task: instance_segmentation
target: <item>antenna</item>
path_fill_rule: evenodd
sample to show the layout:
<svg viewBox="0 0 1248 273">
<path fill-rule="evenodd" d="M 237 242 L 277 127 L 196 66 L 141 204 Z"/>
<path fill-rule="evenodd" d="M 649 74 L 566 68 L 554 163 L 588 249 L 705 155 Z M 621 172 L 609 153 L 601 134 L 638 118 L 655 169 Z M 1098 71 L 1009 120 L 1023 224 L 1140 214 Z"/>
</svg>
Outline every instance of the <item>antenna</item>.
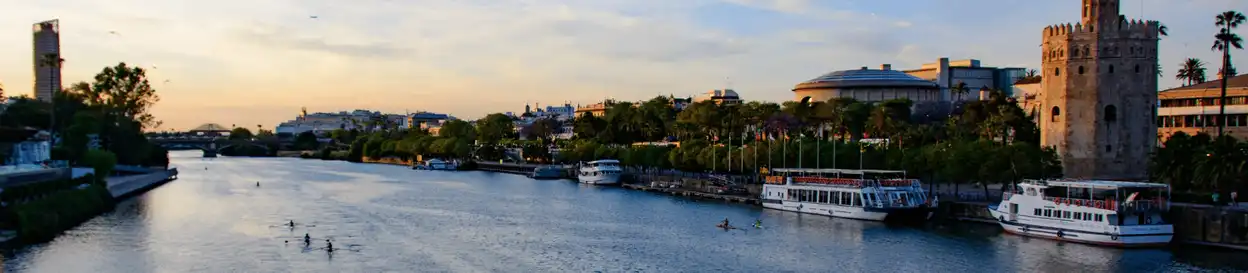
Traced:
<svg viewBox="0 0 1248 273">
<path fill-rule="evenodd" d="M 732 82 L 730 77 L 727 77 L 725 78 L 726 82 L 726 89 L 732 89 Z"/>
</svg>

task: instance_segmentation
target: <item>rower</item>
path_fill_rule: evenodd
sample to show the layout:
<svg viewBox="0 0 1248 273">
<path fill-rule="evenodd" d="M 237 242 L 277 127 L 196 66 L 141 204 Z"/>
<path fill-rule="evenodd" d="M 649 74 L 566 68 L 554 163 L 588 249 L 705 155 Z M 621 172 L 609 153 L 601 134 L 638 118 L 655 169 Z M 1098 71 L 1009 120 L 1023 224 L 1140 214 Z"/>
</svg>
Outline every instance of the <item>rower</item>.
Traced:
<svg viewBox="0 0 1248 273">
<path fill-rule="evenodd" d="M 256 187 L 260 187 L 260 183 L 257 181 L 256 183 Z"/>
<path fill-rule="evenodd" d="M 329 241 L 331 240 L 326 239 L 327 245 L 326 250 L 330 252 L 334 251 L 333 250 L 332 242 Z"/>
<path fill-rule="evenodd" d="M 292 219 L 289 223 L 288 226 L 294 227 L 295 225 L 295 224 Z"/>
<path fill-rule="evenodd" d="M 762 224 L 761 219 L 756 219 L 756 222 L 754 223 L 754 227 L 759 228 L 761 228 Z"/>
<path fill-rule="evenodd" d="M 305 233 L 305 238 L 304 236 L 305 244 L 310 244 L 310 238 L 309 234 Z"/>
<path fill-rule="evenodd" d="M 726 227 L 730 226 L 729 225 L 729 220 L 730 219 L 726 218 L 721 222 L 721 226 Z"/>
</svg>

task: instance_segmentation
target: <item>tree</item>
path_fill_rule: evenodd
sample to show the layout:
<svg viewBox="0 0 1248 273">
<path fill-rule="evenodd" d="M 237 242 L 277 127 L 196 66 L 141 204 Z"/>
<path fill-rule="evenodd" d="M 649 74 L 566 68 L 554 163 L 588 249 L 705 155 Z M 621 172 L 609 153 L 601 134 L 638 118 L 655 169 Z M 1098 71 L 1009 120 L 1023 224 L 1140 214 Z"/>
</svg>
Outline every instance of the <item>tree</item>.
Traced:
<svg viewBox="0 0 1248 273">
<path fill-rule="evenodd" d="M 110 176 L 117 163 L 117 158 L 115 154 L 107 151 L 91 149 L 85 152 L 82 161 L 84 164 L 93 168 L 96 176 L 102 178 Z"/>
<path fill-rule="evenodd" d="M 1230 51 L 1232 48 L 1239 49 L 1243 49 L 1242 40 L 1237 34 L 1233 32 L 1242 23 L 1247 20 L 1243 14 L 1233 10 L 1221 13 L 1215 17 L 1215 25 L 1219 27 L 1220 31 L 1215 35 L 1215 43 L 1211 49 L 1223 52 L 1223 63 L 1221 71 L 1226 72 L 1230 72 Z M 1225 114 L 1225 107 L 1227 99 L 1227 81 L 1232 76 L 1227 73 L 1222 77 L 1221 84 L 1220 106 L 1218 122 L 1218 136 L 1222 136 L 1226 124 L 1228 120 Z"/>
<path fill-rule="evenodd" d="M 543 144 L 553 140 L 555 134 L 561 133 L 560 131 L 562 127 L 557 120 L 550 118 L 541 118 L 522 128 L 521 133 L 527 138 L 541 140 Z"/>
<path fill-rule="evenodd" d="M 309 131 L 299 133 L 295 138 L 294 143 L 295 148 L 299 150 L 312 150 L 316 149 L 319 145 L 317 138 L 313 133 Z"/>
<path fill-rule="evenodd" d="M 1204 82 L 1206 78 L 1206 68 L 1203 67 L 1204 63 L 1200 60 L 1195 58 L 1189 58 L 1182 63 L 1180 68 L 1176 75 L 1176 79 L 1182 80 L 1185 82 L 1185 86 Z"/>
<path fill-rule="evenodd" d="M 127 66 L 124 62 L 112 67 L 108 67 L 95 76 L 95 81 L 87 99 L 95 104 L 102 105 L 108 116 L 131 119 L 138 122 L 142 129 L 158 128 L 162 122 L 155 119 L 149 112 L 150 108 L 159 101 L 159 97 L 149 83 L 143 68 Z"/>
<path fill-rule="evenodd" d="M 964 95 L 969 94 L 970 90 L 965 82 L 958 82 L 958 83 L 950 87 L 950 91 L 953 93 L 958 95 L 958 101 L 962 100 Z"/>
<path fill-rule="evenodd" d="M 245 128 L 240 127 L 236 127 L 231 130 L 229 136 L 229 140 L 249 140 L 253 138 L 252 132 Z"/>
<path fill-rule="evenodd" d="M 445 138 L 450 138 L 454 137 L 461 138 L 468 140 L 476 139 L 475 130 L 472 125 L 465 121 L 459 120 L 449 120 L 443 124 L 439 132 L 439 136 Z"/>
<path fill-rule="evenodd" d="M 505 115 L 498 113 L 494 113 L 486 116 L 477 121 L 476 128 L 476 139 L 483 144 L 494 144 L 505 138 L 511 138 L 514 134 L 515 125 L 512 119 Z"/>
<path fill-rule="evenodd" d="M 574 136 L 578 139 L 592 139 L 597 137 L 598 133 L 602 131 L 606 126 L 606 122 L 588 112 L 586 112 L 574 119 L 573 124 L 573 130 Z"/>
</svg>

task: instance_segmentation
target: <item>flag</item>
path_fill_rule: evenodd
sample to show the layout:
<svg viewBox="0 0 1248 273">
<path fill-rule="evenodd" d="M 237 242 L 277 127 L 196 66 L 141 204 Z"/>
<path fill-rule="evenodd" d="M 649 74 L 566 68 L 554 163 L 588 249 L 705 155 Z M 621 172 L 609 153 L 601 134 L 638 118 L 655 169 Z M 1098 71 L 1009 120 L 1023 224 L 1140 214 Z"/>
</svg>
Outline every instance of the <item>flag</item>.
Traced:
<svg viewBox="0 0 1248 273">
<path fill-rule="evenodd" d="M 1134 192 L 1126 199 L 1125 203 L 1129 203 L 1133 201 L 1134 199 L 1138 197 L 1139 193 L 1140 192 Z"/>
</svg>

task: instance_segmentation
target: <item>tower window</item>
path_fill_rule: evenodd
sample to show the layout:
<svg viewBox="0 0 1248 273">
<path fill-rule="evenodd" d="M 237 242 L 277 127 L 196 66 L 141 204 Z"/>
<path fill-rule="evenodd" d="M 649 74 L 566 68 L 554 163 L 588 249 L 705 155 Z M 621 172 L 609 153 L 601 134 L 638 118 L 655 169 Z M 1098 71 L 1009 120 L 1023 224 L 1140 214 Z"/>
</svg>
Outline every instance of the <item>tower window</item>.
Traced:
<svg viewBox="0 0 1248 273">
<path fill-rule="evenodd" d="M 1060 68 L 1055 68 L 1054 72 L 1054 76 L 1059 76 L 1061 75 L 1060 70 Z"/>
<path fill-rule="evenodd" d="M 1084 68 L 1083 66 L 1079 66 L 1078 69 L 1078 74 L 1082 75 L 1083 73 L 1084 75 Z"/>
<path fill-rule="evenodd" d="M 1117 119 L 1116 110 L 1116 106 L 1112 105 L 1107 105 L 1104 109 L 1104 120 L 1111 123 L 1116 121 Z"/>
<path fill-rule="evenodd" d="M 1054 106 L 1051 111 L 1051 122 L 1058 122 L 1058 120 L 1061 114 L 1060 109 L 1059 107 L 1055 106 Z"/>
<path fill-rule="evenodd" d="M 1110 65 L 1108 69 L 1108 72 L 1112 74 L 1113 72 L 1114 74 L 1114 66 L 1112 65 Z"/>
<path fill-rule="evenodd" d="M 1140 73 L 1141 72 L 1140 67 L 1138 64 L 1136 65 L 1135 65 L 1134 69 L 1136 73 Z"/>
</svg>

